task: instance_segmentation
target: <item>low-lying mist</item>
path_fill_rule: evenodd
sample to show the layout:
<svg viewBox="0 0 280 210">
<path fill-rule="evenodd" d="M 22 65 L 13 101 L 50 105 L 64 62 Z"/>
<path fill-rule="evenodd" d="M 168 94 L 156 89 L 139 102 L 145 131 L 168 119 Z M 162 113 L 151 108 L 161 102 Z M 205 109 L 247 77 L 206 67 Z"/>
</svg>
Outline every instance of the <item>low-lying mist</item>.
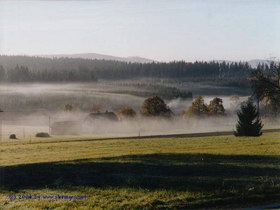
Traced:
<svg viewBox="0 0 280 210">
<path fill-rule="evenodd" d="M 7 112 L 35 112 L 40 111 L 50 112 L 48 111 L 57 112 L 63 110 L 64 104 L 71 104 L 77 110 L 86 112 L 90 112 L 93 107 L 100 107 L 103 111 L 107 110 L 116 111 L 125 106 L 129 106 L 137 110 L 139 109 L 142 103 L 147 97 L 155 95 L 157 91 L 153 90 L 158 86 L 151 86 L 151 84 L 169 87 L 174 87 L 187 92 L 193 92 L 193 96 L 197 97 L 196 91 L 206 87 L 202 84 L 191 85 L 187 82 L 178 84 L 173 82 L 165 83 L 165 81 L 130 81 L 124 80 L 126 81 L 106 81 L 95 83 L 67 83 L 63 84 L 51 83 L 45 83 L 41 84 L 35 83 L 26 83 L 20 84 L 16 83 L 12 84 L 0 84 L 0 109 Z M 172 109 L 176 113 L 183 111 L 192 102 L 191 98 L 181 99 L 171 99 L 169 98 L 164 100 Z M 223 100 L 226 109 L 229 108 L 234 101 L 230 101 L 230 97 L 225 95 L 219 95 Z M 206 93 L 201 95 L 207 100 L 217 96 L 218 95 Z"/>
<path fill-rule="evenodd" d="M 141 96 L 144 91 L 153 93 L 153 90 L 140 89 L 138 88 L 139 81 L 119 81 L 109 82 L 95 83 L 41 84 L 14 84 L 0 85 L 0 109 L 5 112 L 0 112 L 0 117 L 2 124 L 2 136 L 7 137 L 11 134 L 15 133 L 20 138 L 26 138 L 34 135 L 38 132 L 49 132 L 56 122 L 74 122 L 79 125 L 79 130 L 74 134 L 79 135 L 104 136 L 128 136 L 169 134 L 202 132 L 215 131 L 229 131 L 234 130 L 236 122 L 236 112 L 239 108 L 241 102 L 247 100 L 247 97 L 218 96 L 223 99 L 223 103 L 227 114 L 223 117 L 215 117 L 183 119 L 181 115 L 184 110 L 191 105 L 192 99 L 165 99 L 166 104 L 169 106 L 175 115 L 174 119 L 168 120 L 149 118 L 144 118 L 140 117 L 139 112 L 141 106 L 146 97 Z M 115 122 L 104 120 L 100 120 L 90 124 L 84 123 L 87 116 L 92 112 L 94 107 L 99 107 L 101 111 L 111 111 L 117 113 L 120 108 L 130 106 L 138 113 L 138 117 L 132 120 L 122 120 Z M 264 119 L 265 123 L 265 127 L 272 127 L 277 125 L 278 121 L 271 121 Z M 204 95 L 205 103 L 207 103 L 217 95 Z M 72 111 L 64 111 L 64 104 L 70 104 L 74 107 Z M 177 87 L 182 89 L 182 84 Z M 174 85 L 173 83 L 168 85 Z"/>
<path fill-rule="evenodd" d="M 158 135 L 170 134 L 191 133 L 213 132 L 226 131 L 232 131 L 235 129 L 235 125 L 237 121 L 237 117 L 234 115 L 229 115 L 222 117 L 191 118 L 185 119 L 180 116 L 175 117 L 172 119 L 144 118 L 139 116 L 129 120 L 112 121 L 108 120 L 97 120 L 91 123 L 87 123 L 86 120 L 88 113 L 81 112 L 67 113 L 61 112 L 50 116 L 38 114 L 26 116 L 22 116 L 19 118 L 14 117 L 12 120 L 2 120 L 2 128 L 3 136 L 7 138 L 10 134 L 16 134 L 19 139 L 33 137 L 39 132 L 47 132 L 54 136 L 57 135 L 68 135 L 91 136 L 96 136 L 100 137 L 105 136 L 135 136 Z M 276 121 L 275 120 L 263 119 L 265 126 L 264 128 L 275 128 L 279 126 L 280 120 Z M 59 126 L 60 133 L 55 133 L 54 131 L 57 127 Z M 57 123 L 62 123 L 63 126 L 57 125 Z M 66 123 L 71 123 L 70 124 L 63 125 Z M 72 124 L 76 124 L 73 128 Z"/>
</svg>

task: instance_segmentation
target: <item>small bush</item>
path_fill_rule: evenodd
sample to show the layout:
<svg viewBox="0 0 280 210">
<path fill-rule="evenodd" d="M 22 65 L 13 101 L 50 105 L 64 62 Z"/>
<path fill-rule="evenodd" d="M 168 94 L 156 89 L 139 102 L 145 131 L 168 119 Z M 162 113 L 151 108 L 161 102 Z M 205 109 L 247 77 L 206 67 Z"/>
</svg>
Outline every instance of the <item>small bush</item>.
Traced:
<svg viewBox="0 0 280 210">
<path fill-rule="evenodd" d="M 17 139 L 15 134 L 11 134 L 9 137 L 9 139 Z"/>
<path fill-rule="evenodd" d="M 44 132 L 39 132 L 41 133 L 37 133 L 36 136 L 36 137 L 40 137 L 47 138 L 51 136 L 49 134 Z"/>
</svg>

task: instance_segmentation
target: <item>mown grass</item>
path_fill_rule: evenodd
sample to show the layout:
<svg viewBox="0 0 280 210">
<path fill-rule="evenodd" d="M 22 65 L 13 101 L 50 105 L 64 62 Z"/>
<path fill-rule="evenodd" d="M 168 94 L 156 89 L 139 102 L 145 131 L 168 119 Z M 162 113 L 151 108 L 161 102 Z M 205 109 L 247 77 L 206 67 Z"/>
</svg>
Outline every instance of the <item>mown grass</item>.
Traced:
<svg viewBox="0 0 280 210">
<path fill-rule="evenodd" d="M 238 138 L 231 136 L 188 138 L 177 138 L 120 140 L 68 142 L 60 143 L 17 144 L 1 143 L 0 168 L 0 208 L 9 209 L 18 209 L 22 208 L 29 209 L 90 209 L 94 208 L 113 209 L 147 209 L 170 208 L 230 208 L 245 207 L 280 202 L 280 133 L 267 133 L 259 138 Z M 65 195 L 87 195 L 86 199 L 65 200 L 61 199 L 43 199 L 39 201 L 35 199 L 13 200 L 8 199 L 10 194 Z"/>
</svg>

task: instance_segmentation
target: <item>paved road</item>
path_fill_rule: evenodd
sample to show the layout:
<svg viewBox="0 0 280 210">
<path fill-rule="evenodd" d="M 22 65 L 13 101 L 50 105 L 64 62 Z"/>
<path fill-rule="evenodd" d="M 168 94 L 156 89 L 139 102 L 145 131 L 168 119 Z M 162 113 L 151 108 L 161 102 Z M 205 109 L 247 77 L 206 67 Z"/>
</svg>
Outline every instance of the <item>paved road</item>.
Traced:
<svg viewBox="0 0 280 210">
<path fill-rule="evenodd" d="M 220 136 L 233 135 L 233 131 L 224 131 L 220 132 L 211 132 L 195 133 L 179 134 L 175 134 L 157 135 L 143 136 L 125 137 L 125 138 L 129 139 L 133 138 L 131 139 L 151 138 L 175 138 L 192 137 L 201 137 L 216 136 Z M 280 129 L 265 129 L 264 128 L 263 133 L 274 132 L 280 132 Z"/>
<path fill-rule="evenodd" d="M 116 137 L 112 137 L 92 138 L 88 139 L 66 140 L 68 139 L 56 141 L 49 140 L 45 139 L 47 140 L 43 142 L 31 142 L 31 144 L 51 143 L 71 142 L 93 141 L 109 140 L 120 139 L 124 139 L 122 140 L 129 139 L 143 139 L 150 138 L 148 139 L 157 138 L 177 138 L 196 137 L 201 137 L 220 136 L 233 135 L 233 131 L 224 131 L 220 132 L 210 132 L 196 133 L 176 134 L 155 135 L 139 136 Z M 263 133 L 276 132 L 280 132 L 280 129 L 265 129 L 264 128 Z"/>
</svg>

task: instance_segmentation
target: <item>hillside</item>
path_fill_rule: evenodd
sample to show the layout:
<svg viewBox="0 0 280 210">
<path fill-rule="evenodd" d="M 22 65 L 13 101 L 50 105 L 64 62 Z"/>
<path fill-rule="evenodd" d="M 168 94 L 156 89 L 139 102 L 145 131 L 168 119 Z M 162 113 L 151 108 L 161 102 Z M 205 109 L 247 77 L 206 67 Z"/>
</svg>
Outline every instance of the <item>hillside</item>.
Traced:
<svg viewBox="0 0 280 210">
<path fill-rule="evenodd" d="M 121 57 L 108 55 L 93 53 L 80 53 L 78 54 L 61 54 L 43 55 L 36 55 L 36 56 L 48 58 L 77 58 L 88 59 L 107 60 L 120 61 L 134 63 L 150 63 L 155 61 L 153 60 L 137 56 Z"/>
<path fill-rule="evenodd" d="M 34 142 L 30 144 L 24 141 L 9 142 L 1 143 L 2 157 L 0 171 L 0 205 L 6 209 L 32 209 L 79 209 L 89 209 L 93 208 L 104 209 L 182 209 L 209 208 L 214 209 L 243 208 L 274 203 L 279 203 L 280 182 L 279 175 L 279 133 L 267 133 L 258 138 L 252 137 L 245 138 L 230 136 L 190 138 L 163 138 L 134 140 L 130 139 L 125 139 L 103 141 L 49 142 Z M 51 197 L 56 195 L 71 196 L 87 196 L 83 199 L 55 199 Z M 19 195 L 36 195 L 36 198 L 19 199 Z M 41 200 L 37 201 L 39 195 Z"/>
</svg>

